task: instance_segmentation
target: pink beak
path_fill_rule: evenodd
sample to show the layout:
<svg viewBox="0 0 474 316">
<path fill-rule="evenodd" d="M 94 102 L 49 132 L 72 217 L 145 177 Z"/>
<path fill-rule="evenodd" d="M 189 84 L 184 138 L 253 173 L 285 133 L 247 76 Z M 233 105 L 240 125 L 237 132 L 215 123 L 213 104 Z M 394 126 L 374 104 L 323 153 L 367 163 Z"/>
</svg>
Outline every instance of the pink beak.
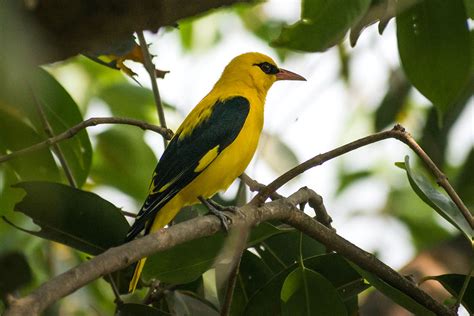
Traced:
<svg viewBox="0 0 474 316">
<path fill-rule="evenodd" d="M 300 75 L 297 74 L 293 72 L 280 68 L 278 73 L 276 75 L 277 80 L 293 80 L 306 81 L 306 79 Z"/>
</svg>

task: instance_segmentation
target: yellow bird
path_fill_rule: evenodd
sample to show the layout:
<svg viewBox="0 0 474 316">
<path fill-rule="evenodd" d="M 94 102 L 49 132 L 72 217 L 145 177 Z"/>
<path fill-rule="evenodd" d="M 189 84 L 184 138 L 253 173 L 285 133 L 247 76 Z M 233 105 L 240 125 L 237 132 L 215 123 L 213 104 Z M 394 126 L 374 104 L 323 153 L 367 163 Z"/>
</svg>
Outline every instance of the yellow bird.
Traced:
<svg viewBox="0 0 474 316">
<path fill-rule="evenodd" d="M 245 53 L 234 58 L 225 68 L 220 78 L 211 90 L 190 113 L 178 129 L 160 159 L 153 174 L 148 196 L 127 235 L 126 241 L 132 240 L 144 229 L 146 234 L 155 232 L 167 225 L 184 206 L 195 204 L 201 201 L 226 224 L 226 218 L 218 213 L 218 206 L 206 200 L 219 191 L 227 189 L 234 180 L 243 173 L 254 155 L 263 126 L 265 98 L 270 87 L 276 80 L 305 80 L 302 76 L 277 67 L 274 61 L 268 56 L 258 53 Z M 128 290 L 133 293 L 139 280 L 146 258 L 142 258 L 136 266 L 135 271 Z"/>
</svg>

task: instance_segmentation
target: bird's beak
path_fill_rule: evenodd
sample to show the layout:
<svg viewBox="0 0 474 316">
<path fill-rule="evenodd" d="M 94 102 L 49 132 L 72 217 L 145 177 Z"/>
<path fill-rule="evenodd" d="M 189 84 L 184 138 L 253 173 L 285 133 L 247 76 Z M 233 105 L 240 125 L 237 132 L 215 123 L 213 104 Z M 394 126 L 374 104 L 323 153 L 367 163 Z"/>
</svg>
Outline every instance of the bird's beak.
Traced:
<svg viewBox="0 0 474 316">
<path fill-rule="evenodd" d="M 276 80 L 293 80 L 306 81 L 306 79 L 300 75 L 297 74 L 293 72 L 280 68 L 278 73 L 276 73 Z"/>
</svg>

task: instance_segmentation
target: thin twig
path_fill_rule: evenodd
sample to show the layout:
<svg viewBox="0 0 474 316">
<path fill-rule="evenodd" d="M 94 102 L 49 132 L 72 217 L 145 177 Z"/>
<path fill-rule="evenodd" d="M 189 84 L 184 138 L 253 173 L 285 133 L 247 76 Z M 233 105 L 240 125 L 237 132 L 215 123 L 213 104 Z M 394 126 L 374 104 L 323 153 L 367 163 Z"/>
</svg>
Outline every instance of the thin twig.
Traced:
<svg viewBox="0 0 474 316">
<path fill-rule="evenodd" d="M 396 139 L 408 145 L 422 160 L 427 168 L 436 178 L 437 183 L 446 191 L 463 215 L 472 228 L 474 228 L 474 220 L 470 212 L 459 197 L 449 182 L 447 178 L 439 169 L 425 152 L 420 147 L 406 130 L 402 126 L 397 124 L 393 129 L 373 134 L 362 138 L 322 154 L 317 155 L 310 159 L 291 169 L 287 172 L 277 178 L 262 190 L 252 199 L 252 203 L 261 204 L 274 192 L 289 181 L 306 171 L 312 168 L 322 164 L 327 161 L 359 148 L 385 139 L 392 138 Z"/>
<path fill-rule="evenodd" d="M 23 149 L 1 156 L 0 157 L 0 163 L 7 161 L 25 154 L 46 148 L 64 140 L 71 138 L 85 128 L 102 124 L 120 124 L 137 126 L 144 130 L 150 130 L 160 134 L 167 139 L 171 139 L 173 132 L 169 129 L 150 124 L 139 120 L 129 118 L 109 117 L 97 117 L 88 119 L 74 126 L 60 134 L 44 141 Z"/>
<path fill-rule="evenodd" d="M 311 193 L 308 199 L 308 204 L 314 211 L 316 216 L 315 217 L 317 221 L 321 223 L 325 226 L 333 230 L 335 229 L 331 226 L 332 220 L 327 211 L 323 202 L 323 198 L 318 194 L 315 192 L 311 190 L 312 194 Z"/>
<path fill-rule="evenodd" d="M 323 203 L 322 197 L 315 192 L 311 191 L 315 194 L 310 196 L 307 202 L 311 208 L 315 211 L 316 216 L 316 220 L 318 221 L 327 227 L 333 229 L 331 225 L 333 219 L 329 215 Z M 245 173 L 243 173 L 240 178 L 249 188 L 253 192 L 259 192 L 267 187 L 266 186 L 252 178 Z M 277 200 L 285 197 L 275 192 L 270 194 L 270 200 Z"/>
<path fill-rule="evenodd" d="M 159 122 L 161 127 L 167 128 L 166 120 L 165 118 L 163 106 L 158 88 L 155 67 L 152 61 L 152 58 L 149 52 L 148 48 L 148 44 L 147 44 L 144 36 L 143 31 L 138 31 L 136 32 L 144 59 L 144 66 L 148 73 L 150 78 L 153 93 L 158 115 Z M 167 140 L 163 137 L 164 146 L 167 147 Z"/>
<path fill-rule="evenodd" d="M 252 178 L 245 173 L 243 173 L 240 177 L 241 180 L 249 187 L 250 191 L 255 192 L 259 192 L 264 189 L 266 188 L 266 186 Z M 271 200 L 276 200 L 284 197 L 276 192 L 272 192 L 269 196 Z"/>
<path fill-rule="evenodd" d="M 401 130 L 395 134 L 396 138 L 404 143 L 410 147 L 421 159 L 424 162 L 425 166 L 435 177 L 437 184 L 443 188 L 462 213 L 465 218 L 472 228 L 474 229 L 474 219 L 471 213 L 449 182 L 447 177 L 436 165 L 432 160 L 408 132 L 406 132 L 404 128 L 398 125 L 394 127 L 394 129 L 398 126 Z"/>
<path fill-rule="evenodd" d="M 49 280 L 23 298 L 11 298 L 9 307 L 5 312 L 4 316 L 21 315 L 38 315 L 56 301 L 100 277 L 123 268 L 140 259 L 154 253 L 168 249 L 188 241 L 212 235 L 222 230 L 221 222 L 214 216 L 202 216 L 178 224 L 111 249 Z M 384 281 L 407 294 L 420 304 L 439 315 L 453 316 L 455 313 L 442 304 L 436 301 L 425 292 L 372 255 L 359 248 L 301 211 L 296 206 L 307 201 L 312 191 L 306 188 L 302 188 L 287 198 L 267 203 L 260 207 L 252 204 L 248 204 L 242 207 L 239 212 L 229 214 L 232 218 L 231 226 L 238 225 L 254 226 L 264 221 L 281 220 L 287 223 L 342 255 L 364 269 L 376 275 Z"/>
<path fill-rule="evenodd" d="M 71 187 L 78 188 L 77 183 L 74 177 L 71 169 L 59 145 L 54 143 L 52 146 L 53 151 L 58 159 L 66 177 Z M 55 137 L 53 129 L 51 125 L 48 120 L 46 113 L 45 113 L 43 105 L 34 92 L 34 91 L 30 86 L 30 91 L 33 97 L 36 108 L 41 121 L 43 125 L 43 128 L 48 137 L 51 138 Z"/>
<path fill-rule="evenodd" d="M 115 297 L 115 302 L 117 305 L 121 305 L 124 303 L 120 296 L 119 290 L 111 273 L 110 273 L 106 275 L 106 277 L 109 281 L 113 292 Z"/>
</svg>

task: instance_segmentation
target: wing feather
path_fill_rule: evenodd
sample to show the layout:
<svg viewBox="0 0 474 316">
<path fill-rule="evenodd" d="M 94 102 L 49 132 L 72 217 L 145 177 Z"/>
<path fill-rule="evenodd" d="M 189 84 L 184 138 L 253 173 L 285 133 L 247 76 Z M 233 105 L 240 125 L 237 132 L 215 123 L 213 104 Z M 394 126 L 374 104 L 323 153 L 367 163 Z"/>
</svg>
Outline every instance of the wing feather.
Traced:
<svg viewBox="0 0 474 316">
<path fill-rule="evenodd" d="M 223 100 L 218 100 L 212 107 L 211 114 L 204 120 L 195 126 L 191 132 L 181 137 L 179 131 L 184 130 L 181 126 L 166 149 L 156 167 L 154 172 L 149 194 L 135 220 L 127 236 L 127 241 L 137 236 L 162 207 L 211 164 L 214 159 L 228 146 L 233 142 L 242 129 L 250 109 L 250 104 L 248 100 L 240 95 Z"/>
</svg>

